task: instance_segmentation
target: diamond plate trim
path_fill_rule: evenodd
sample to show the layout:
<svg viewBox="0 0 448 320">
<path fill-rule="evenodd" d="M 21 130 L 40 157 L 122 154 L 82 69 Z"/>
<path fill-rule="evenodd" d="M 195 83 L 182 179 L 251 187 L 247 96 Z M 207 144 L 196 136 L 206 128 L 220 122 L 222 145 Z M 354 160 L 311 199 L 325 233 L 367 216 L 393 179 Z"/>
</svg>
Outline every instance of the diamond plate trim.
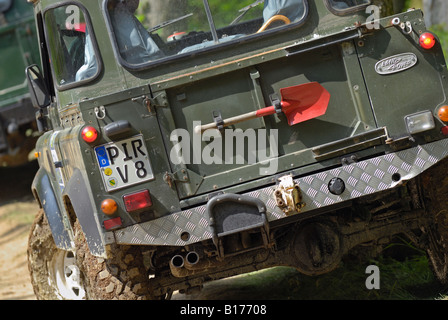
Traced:
<svg viewBox="0 0 448 320">
<path fill-rule="evenodd" d="M 295 180 L 302 192 L 303 202 L 307 203 L 301 212 L 305 212 L 338 203 L 395 187 L 400 181 L 393 181 L 392 175 L 398 173 L 401 177 L 401 181 L 409 180 L 414 178 L 433 165 L 448 156 L 448 139 L 439 141 L 394 153 L 393 153 L 301 178 Z M 124 228 L 114 232 L 117 243 L 124 244 L 182 246 L 213 238 L 210 228 L 210 219 L 206 213 L 206 204 L 195 208 L 175 213 L 158 219 Z M 274 199 L 274 186 L 270 186 L 245 194 L 259 199 L 266 204 L 268 221 L 272 221 L 285 218 L 285 213 L 278 208 Z M 331 194 L 328 189 L 328 184 L 331 179 L 337 177 L 341 179 L 346 183 L 346 189 L 340 196 Z M 189 232 L 189 239 L 185 241 L 181 239 L 181 233 Z"/>
</svg>

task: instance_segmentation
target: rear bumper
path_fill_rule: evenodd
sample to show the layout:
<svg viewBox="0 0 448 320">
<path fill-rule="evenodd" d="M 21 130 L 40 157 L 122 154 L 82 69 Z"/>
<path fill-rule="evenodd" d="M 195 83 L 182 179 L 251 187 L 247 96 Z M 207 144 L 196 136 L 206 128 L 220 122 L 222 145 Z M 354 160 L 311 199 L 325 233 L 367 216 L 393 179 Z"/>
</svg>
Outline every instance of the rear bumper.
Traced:
<svg viewBox="0 0 448 320">
<path fill-rule="evenodd" d="M 359 162 L 311 175 L 302 177 L 294 180 L 301 190 L 302 196 L 302 202 L 306 204 L 298 215 L 345 202 L 364 196 L 391 189 L 404 182 L 413 179 L 432 166 L 448 157 L 448 138 L 439 141 Z M 109 233 L 109 241 L 121 244 L 164 246 L 184 246 L 213 238 L 212 220 L 208 213 L 207 204 L 179 212 L 151 221 L 131 226 L 118 230 Z M 287 218 L 286 214 L 278 207 L 274 197 L 275 186 L 268 186 L 245 194 L 245 195 L 262 201 L 266 207 L 266 217 L 269 222 Z M 340 195 L 335 195 L 330 192 L 328 187 L 329 183 L 334 178 L 338 178 L 345 182 L 345 191 Z"/>
</svg>

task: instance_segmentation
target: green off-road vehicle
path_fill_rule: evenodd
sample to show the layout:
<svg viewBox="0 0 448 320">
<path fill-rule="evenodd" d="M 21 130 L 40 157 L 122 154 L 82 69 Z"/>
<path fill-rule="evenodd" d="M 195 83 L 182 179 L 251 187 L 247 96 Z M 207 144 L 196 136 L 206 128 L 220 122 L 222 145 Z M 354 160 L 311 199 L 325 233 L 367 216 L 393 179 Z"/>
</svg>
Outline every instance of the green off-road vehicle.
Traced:
<svg viewBox="0 0 448 320">
<path fill-rule="evenodd" d="M 23 0 L 0 0 L 0 55 L 1 59 L 0 74 L 0 166 L 6 166 L 10 167 L 23 165 L 29 161 L 29 153 L 33 150 L 36 143 L 38 130 L 35 119 L 36 110 L 32 105 L 24 71 L 25 67 L 39 61 L 39 52 L 32 5 Z"/>
<path fill-rule="evenodd" d="M 388 17 L 380 17 L 380 9 L 367 0 L 282 0 L 276 1 L 168 0 L 33 0 L 43 67 L 30 66 L 26 71 L 42 134 L 36 145 L 40 167 L 31 189 L 41 208 L 31 232 L 28 253 L 32 282 L 38 299 L 106 299 L 169 298 L 174 291 L 189 292 L 209 281 L 274 266 L 293 266 L 306 275 L 319 275 L 333 270 L 345 255 L 377 252 L 396 235 L 405 235 L 427 252 L 438 279 L 447 281 L 448 256 L 447 165 L 448 147 L 448 74 L 439 40 L 425 28 L 421 10 L 413 10 Z"/>
</svg>

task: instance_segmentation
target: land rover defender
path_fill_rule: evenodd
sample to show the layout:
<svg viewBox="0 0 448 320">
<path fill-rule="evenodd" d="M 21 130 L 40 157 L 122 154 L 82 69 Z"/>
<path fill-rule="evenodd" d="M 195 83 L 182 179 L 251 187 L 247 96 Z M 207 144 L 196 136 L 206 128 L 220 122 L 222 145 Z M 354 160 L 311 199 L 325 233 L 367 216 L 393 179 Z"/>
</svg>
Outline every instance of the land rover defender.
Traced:
<svg viewBox="0 0 448 320">
<path fill-rule="evenodd" d="M 40 208 L 30 235 L 28 257 L 33 286 L 38 299 L 168 299 L 175 291 L 190 292 L 206 282 L 274 266 L 292 266 L 307 276 L 333 271 L 348 253 L 378 252 L 397 235 L 405 235 L 426 251 L 438 280 L 446 282 L 448 265 L 447 228 L 448 85 L 446 62 L 438 38 L 426 29 L 420 9 L 385 17 L 370 0 L 291 0 L 267 1 L 178 0 L 28 0 L 33 2 L 43 67 L 31 66 L 26 70 L 41 132 L 36 148 L 40 167 L 31 188 Z"/>
</svg>

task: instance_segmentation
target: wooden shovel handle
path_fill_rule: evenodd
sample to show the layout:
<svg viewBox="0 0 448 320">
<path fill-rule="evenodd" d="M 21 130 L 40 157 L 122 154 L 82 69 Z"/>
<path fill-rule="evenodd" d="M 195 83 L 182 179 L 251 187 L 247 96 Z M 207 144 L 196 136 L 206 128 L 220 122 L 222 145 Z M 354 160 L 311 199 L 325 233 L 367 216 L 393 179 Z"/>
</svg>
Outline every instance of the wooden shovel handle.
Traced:
<svg viewBox="0 0 448 320">
<path fill-rule="evenodd" d="M 226 127 L 234 124 L 252 119 L 259 117 L 256 110 L 248 113 L 236 116 L 226 119 L 223 120 L 223 127 Z M 197 134 L 204 132 L 205 130 L 218 128 L 216 123 L 211 123 L 200 126 L 196 126 L 193 131 Z"/>
</svg>

